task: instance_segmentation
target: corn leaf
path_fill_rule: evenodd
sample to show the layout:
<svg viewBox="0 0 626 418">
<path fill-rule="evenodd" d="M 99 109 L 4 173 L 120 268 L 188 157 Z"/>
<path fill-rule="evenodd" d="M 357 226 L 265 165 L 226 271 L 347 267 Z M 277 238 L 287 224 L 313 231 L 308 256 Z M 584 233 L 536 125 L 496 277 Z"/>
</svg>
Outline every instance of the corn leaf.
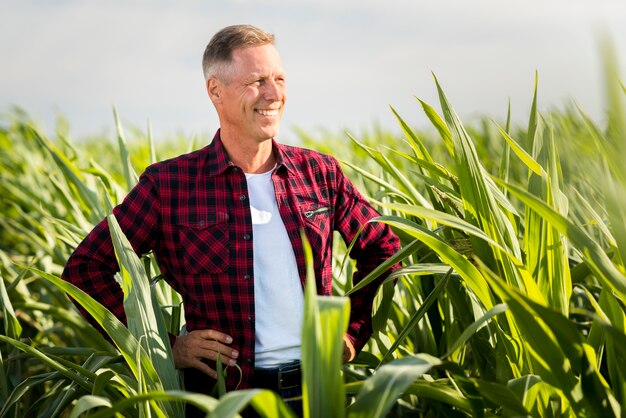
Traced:
<svg viewBox="0 0 626 418">
<path fill-rule="evenodd" d="M 209 416 L 208 412 L 214 410 L 218 404 L 218 400 L 206 395 L 181 391 L 170 391 L 166 392 L 160 391 L 152 391 L 137 395 L 131 396 L 115 403 L 109 408 L 100 410 L 89 415 L 90 418 L 108 418 L 117 414 L 121 414 L 128 409 L 133 407 L 137 404 L 143 403 L 147 401 L 152 402 L 158 401 L 163 403 L 168 402 L 179 403 L 183 402 L 191 404 L 203 411 L 207 412 L 207 416 Z"/>
<path fill-rule="evenodd" d="M 378 369 L 374 375 L 366 380 L 357 395 L 355 403 L 350 407 L 348 417 L 353 418 L 370 418 L 385 417 L 396 401 L 412 383 L 426 373 L 433 367 L 440 365 L 441 361 L 437 358 L 426 354 L 419 354 L 414 356 L 405 357 L 391 362 Z"/>
<path fill-rule="evenodd" d="M 107 218 L 112 239 L 122 278 L 122 289 L 124 293 L 124 308 L 128 323 L 128 328 L 138 340 L 149 357 L 160 377 L 159 382 L 155 387 L 151 381 L 146 382 L 148 388 L 157 389 L 162 383 L 164 390 L 180 390 L 180 379 L 173 362 L 173 357 L 164 320 L 158 307 L 153 299 L 149 284 L 149 280 L 141 263 L 113 215 L 109 215 Z M 181 414 L 180 410 L 171 410 L 172 414 Z"/>
<path fill-rule="evenodd" d="M 252 406 L 257 413 L 264 417 L 271 418 L 286 417 L 288 418 L 296 416 L 292 410 L 286 405 L 282 398 L 272 391 L 256 389 L 250 390 L 242 390 L 227 393 L 224 397 L 220 398 L 221 399 L 208 417 L 222 418 L 235 417 L 248 405 Z"/>
<path fill-rule="evenodd" d="M 113 110 L 117 133 L 119 152 L 120 150 L 120 162 L 121 160 L 127 190 L 129 190 L 136 185 L 138 181 L 138 177 L 132 166 L 124 133 L 120 119 L 117 112 L 115 108 Z"/>
<path fill-rule="evenodd" d="M 307 279 L 305 289 L 305 307 L 302 334 L 302 371 L 303 393 L 303 408 L 305 417 L 341 417 L 345 414 L 343 404 L 345 397 L 345 390 L 340 373 L 345 333 L 348 325 L 349 315 L 349 299 L 344 297 L 325 297 L 316 295 L 316 287 L 314 274 L 312 266 L 312 255 L 310 245 L 302 233 L 303 246 L 307 261 Z"/>
<path fill-rule="evenodd" d="M 9 337 L 15 339 L 19 339 L 22 331 L 22 328 L 13 308 L 12 304 L 6 289 L 2 273 L 0 271 L 0 303 L 2 307 L 2 316 L 4 323 L 4 334 Z"/>
<path fill-rule="evenodd" d="M 95 408 L 104 407 L 110 408 L 112 406 L 111 401 L 107 398 L 99 396 L 89 395 L 85 395 L 78 399 L 71 413 L 69 418 L 79 418 L 81 414 L 82 414 Z"/>
<path fill-rule="evenodd" d="M 476 295 L 482 304 L 487 309 L 494 307 L 494 302 L 489 287 L 480 273 L 464 256 L 460 254 L 433 232 L 426 229 L 415 223 L 402 218 L 387 216 L 378 217 L 377 222 L 382 222 L 399 229 L 407 233 L 425 244 L 436 252 L 444 262 L 448 264 L 464 279 L 468 286 Z"/>
</svg>

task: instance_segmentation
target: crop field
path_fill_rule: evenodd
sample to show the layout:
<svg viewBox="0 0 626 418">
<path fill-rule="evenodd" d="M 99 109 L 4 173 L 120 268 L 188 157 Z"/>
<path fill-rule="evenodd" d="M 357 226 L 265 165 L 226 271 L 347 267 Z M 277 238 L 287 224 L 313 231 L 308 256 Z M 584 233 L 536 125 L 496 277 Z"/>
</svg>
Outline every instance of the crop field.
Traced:
<svg viewBox="0 0 626 418">
<path fill-rule="evenodd" d="M 334 297 L 317 297 L 313 284 L 305 289 L 302 360 L 305 417 L 621 417 L 626 398 L 626 91 L 610 61 L 607 65 L 606 118 L 597 122 L 573 105 L 559 111 L 538 113 L 538 87 L 524 127 L 486 119 L 465 127 L 438 82 L 439 104 L 416 101 L 415 111 L 423 113 L 433 126 L 422 133 L 413 129 L 396 113 L 403 135 L 376 132 L 360 137 L 311 138 L 302 133 L 302 144 L 339 157 L 347 174 L 382 214 L 376 221 L 391 225 L 402 239 L 402 250 L 358 284 L 350 281 L 354 266 L 337 238 L 334 265 Z M 117 277 L 124 291 L 128 327 L 88 296 L 59 278 L 66 259 L 82 237 L 122 199 L 149 163 L 204 146 L 184 138 L 163 144 L 140 132 L 127 139 L 116 115 L 118 137 L 75 143 L 62 132 L 42 133 L 24 112 L 15 111 L 0 122 L 0 417 L 182 417 L 185 404 L 192 404 L 218 417 L 236 416 L 248 403 L 266 417 L 293 417 L 291 410 L 270 391 L 256 390 L 225 391 L 220 379 L 211 397 L 185 391 L 172 361 L 167 331 L 177 334 L 184 322 L 180 297 L 162 280 L 152 255 L 137 258 L 113 218 L 109 218 L 121 271 Z M 374 280 L 379 273 L 398 261 L 403 267 L 385 280 L 378 293 L 373 312 L 374 335 L 361 354 L 350 364 L 341 364 L 342 338 L 350 308 L 345 296 Z M 69 297 L 89 311 L 108 334 L 106 339 L 81 316 Z M 232 366 L 219 373 L 239 373 Z"/>
</svg>

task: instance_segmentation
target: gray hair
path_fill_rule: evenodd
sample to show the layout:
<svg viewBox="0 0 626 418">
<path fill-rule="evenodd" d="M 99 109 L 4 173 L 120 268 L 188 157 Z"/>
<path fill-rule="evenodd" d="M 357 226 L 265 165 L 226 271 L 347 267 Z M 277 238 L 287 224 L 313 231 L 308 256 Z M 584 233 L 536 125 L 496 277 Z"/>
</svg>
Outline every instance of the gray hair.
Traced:
<svg viewBox="0 0 626 418">
<path fill-rule="evenodd" d="M 222 29 L 214 35 L 208 44 L 204 52 L 202 63 L 205 81 L 214 76 L 220 78 L 222 81 L 227 82 L 229 65 L 232 61 L 232 51 L 239 48 L 269 44 L 274 44 L 274 35 L 266 32 L 252 25 L 232 25 Z"/>
</svg>

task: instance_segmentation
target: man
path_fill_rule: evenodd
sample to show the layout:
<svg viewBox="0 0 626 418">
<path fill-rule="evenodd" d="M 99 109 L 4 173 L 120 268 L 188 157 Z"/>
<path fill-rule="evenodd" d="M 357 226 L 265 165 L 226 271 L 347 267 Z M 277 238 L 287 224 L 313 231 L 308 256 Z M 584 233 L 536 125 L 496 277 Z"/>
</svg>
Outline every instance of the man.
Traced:
<svg viewBox="0 0 626 418">
<path fill-rule="evenodd" d="M 284 71 L 272 35 L 252 26 L 238 25 L 224 28 L 213 37 L 204 52 L 203 65 L 207 92 L 217 111 L 220 127 L 211 144 L 197 151 L 149 166 L 122 204 L 113 209 L 115 215 L 138 255 L 153 250 L 162 274 L 183 297 L 188 334 L 171 338 L 176 367 L 185 369 L 185 389 L 207 393 L 215 383 L 215 362 L 219 353 L 225 365 L 239 365 L 243 374 L 229 373 L 226 380 L 229 388 L 265 387 L 278 389 L 278 369 L 298 387 L 305 262 L 300 232 L 304 230 L 315 254 L 314 265 L 318 293 L 330 295 L 332 290 L 331 253 L 334 229 L 348 242 L 364 227 L 350 255 L 357 260 L 356 282 L 398 250 L 399 241 L 386 225 L 368 221 L 378 215 L 343 174 L 337 161 L 329 156 L 275 142 L 286 99 Z M 95 227 L 68 260 L 63 277 L 88 292 L 123 320 L 122 292 L 112 277 L 118 269 L 106 220 Z M 352 360 L 371 335 L 371 304 L 377 287 L 372 285 L 352 295 L 350 323 L 345 338 L 344 362 Z"/>
</svg>

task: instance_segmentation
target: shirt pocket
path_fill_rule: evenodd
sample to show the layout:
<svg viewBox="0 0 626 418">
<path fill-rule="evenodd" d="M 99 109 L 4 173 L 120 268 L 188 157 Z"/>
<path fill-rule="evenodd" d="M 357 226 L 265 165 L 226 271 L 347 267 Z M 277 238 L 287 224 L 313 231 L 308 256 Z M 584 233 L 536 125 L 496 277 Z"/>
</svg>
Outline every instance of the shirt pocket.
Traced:
<svg viewBox="0 0 626 418">
<path fill-rule="evenodd" d="M 305 206 L 302 213 L 305 220 L 306 232 L 311 245 L 314 250 L 324 250 L 332 234 L 331 217 L 331 207 L 327 204 L 320 203 L 311 205 Z"/>
<path fill-rule="evenodd" d="M 330 213 L 330 206 L 323 206 L 315 205 L 304 211 L 304 215 L 307 220 L 311 222 L 315 222 L 315 218 L 318 216 L 323 216 L 327 217 Z"/>
<path fill-rule="evenodd" d="M 184 266 L 188 274 L 215 274 L 224 272 L 230 265 L 230 244 L 229 217 L 226 212 L 218 212 L 202 216 L 186 217 L 179 217 L 177 224 Z"/>
</svg>

